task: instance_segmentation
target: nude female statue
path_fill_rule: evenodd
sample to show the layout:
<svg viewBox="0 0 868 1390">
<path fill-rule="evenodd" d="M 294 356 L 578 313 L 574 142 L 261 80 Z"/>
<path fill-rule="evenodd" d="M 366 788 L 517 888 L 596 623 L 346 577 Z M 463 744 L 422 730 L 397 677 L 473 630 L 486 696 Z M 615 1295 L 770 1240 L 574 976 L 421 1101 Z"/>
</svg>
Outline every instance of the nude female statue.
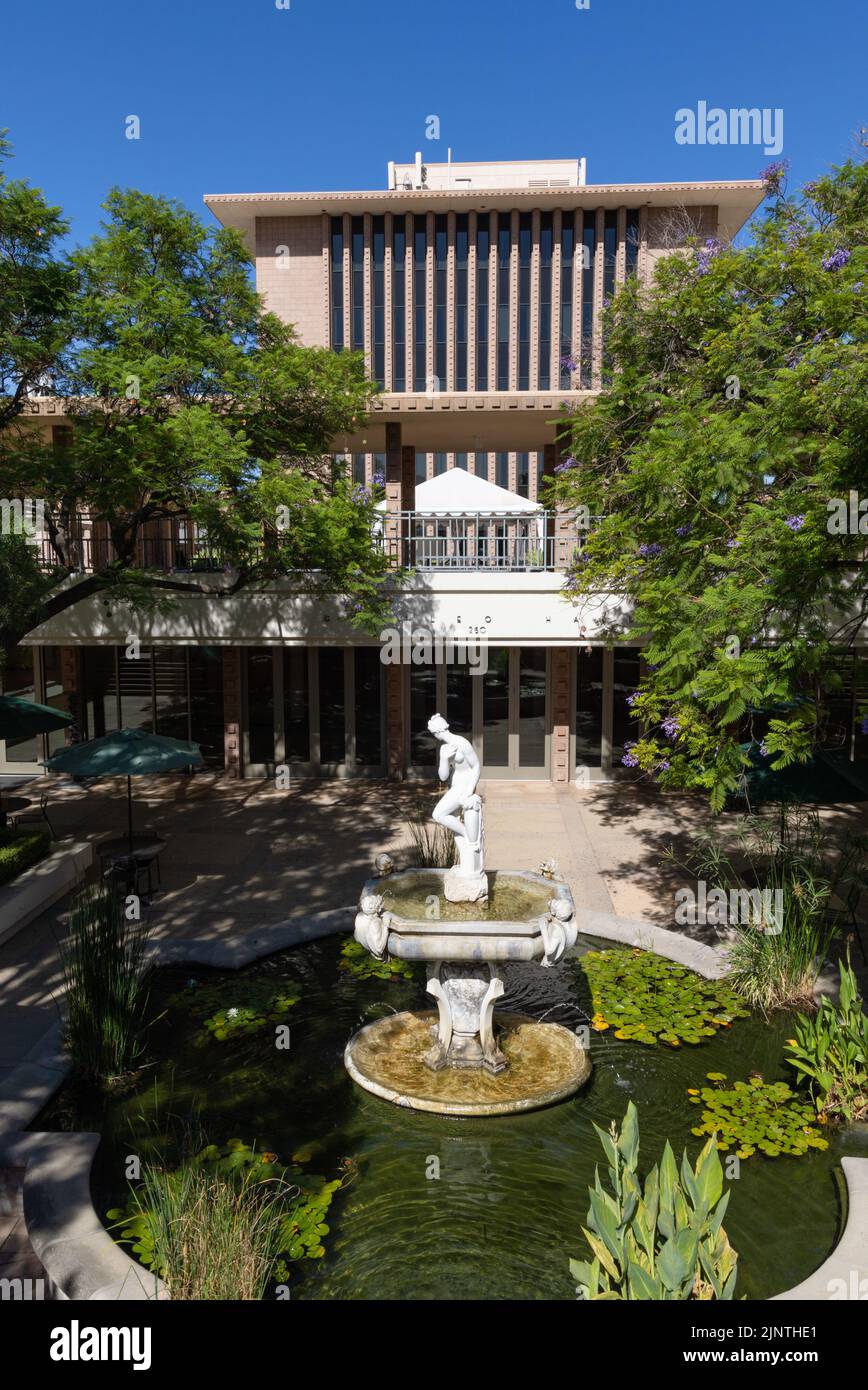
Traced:
<svg viewBox="0 0 868 1390">
<path fill-rule="evenodd" d="M 440 781 L 451 783 L 431 813 L 434 821 L 448 828 L 455 836 L 460 866 L 450 871 L 449 879 L 460 878 L 476 880 L 475 896 L 487 896 L 487 882 L 484 878 L 483 863 L 484 858 L 482 800 L 476 790 L 481 772 L 480 762 L 470 742 L 465 738 L 450 731 L 447 721 L 437 713 L 429 720 L 428 729 L 441 743 L 438 770 Z M 446 897 L 451 897 L 447 881 Z"/>
</svg>

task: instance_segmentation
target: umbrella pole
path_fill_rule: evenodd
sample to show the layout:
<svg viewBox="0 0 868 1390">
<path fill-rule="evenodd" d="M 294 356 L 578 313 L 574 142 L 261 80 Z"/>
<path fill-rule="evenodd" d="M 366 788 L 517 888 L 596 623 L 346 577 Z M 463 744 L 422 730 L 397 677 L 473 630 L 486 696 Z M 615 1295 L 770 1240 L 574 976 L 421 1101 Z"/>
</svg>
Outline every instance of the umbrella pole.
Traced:
<svg viewBox="0 0 868 1390">
<path fill-rule="evenodd" d="M 131 777 L 129 774 L 127 778 L 128 790 L 128 827 L 129 849 L 130 854 L 132 854 L 133 848 L 133 831 L 132 808 L 131 785 Z"/>
</svg>

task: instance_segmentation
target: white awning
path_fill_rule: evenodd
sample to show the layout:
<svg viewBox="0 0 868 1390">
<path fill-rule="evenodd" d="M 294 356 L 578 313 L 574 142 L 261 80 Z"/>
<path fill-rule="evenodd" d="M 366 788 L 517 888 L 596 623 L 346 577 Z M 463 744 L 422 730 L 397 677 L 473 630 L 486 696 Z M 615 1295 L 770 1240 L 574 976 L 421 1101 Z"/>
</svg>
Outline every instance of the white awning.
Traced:
<svg viewBox="0 0 868 1390">
<path fill-rule="evenodd" d="M 524 513 L 534 514 L 543 511 L 541 505 L 475 475 L 460 467 L 455 467 L 417 485 L 413 510 L 423 515 L 436 516 L 455 516 L 480 514 L 513 516 Z M 385 501 L 378 505 L 385 511 Z"/>
</svg>

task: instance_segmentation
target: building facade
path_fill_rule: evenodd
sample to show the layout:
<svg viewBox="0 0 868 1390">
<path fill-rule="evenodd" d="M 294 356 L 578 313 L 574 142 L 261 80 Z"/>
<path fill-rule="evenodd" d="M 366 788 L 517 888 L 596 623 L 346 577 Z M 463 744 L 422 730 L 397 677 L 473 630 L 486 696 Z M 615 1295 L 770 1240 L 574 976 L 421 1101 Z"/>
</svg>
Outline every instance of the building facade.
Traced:
<svg viewBox="0 0 868 1390">
<path fill-rule="evenodd" d="M 557 427 L 565 409 L 593 396 L 607 381 L 603 308 L 629 276 L 648 281 L 658 260 L 689 234 L 732 238 L 764 196 L 760 182 L 591 185 L 582 160 L 426 165 L 418 154 L 413 164 L 389 164 L 386 189 L 378 191 L 208 195 L 204 202 L 218 220 L 241 231 L 255 260 L 257 284 L 269 309 L 294 326 L 304 344 L 360 352 L 380 390 L 362 430 L 332 443 L 356 483 L 384 488 L 381 526 L 371 540 L 414 569 L 396 613 L 404 660 L 383 661 L 382 643 L 345 625 L 336 607 L 287 582 L 259 586 L 225 599 L 184 598 L 171 613 L 142 618 L 135 657 L 121 617 L 88 600 L 38 629 L 7 678 L 7 687 L 72 705 L 83 738 L 126 724 L 199 740 L 209 763 L 237 776 L 264 776 L 285 765 L 307 776 L 429 776 L 435 760 L 426 720 L 437 710 L 476 744 L 486 777 L 596 780 L 614 775 L 632 726 L 627 698 L 642 674 L 640 648 L 603 642 L 602 627 L 628 626 L 629 615 L 610 594 L 567 604 L 562 593 L 565 568 L 583 541 L 583 522 L 544 510 L 541 485 L 558 463 Z M 142 563 L 187 572 L 208 561 L 207 542 L 183 517 L 156 524 L 143 539 Z M 50 748 L 41 739 L 0 749 L 4 762 L 34 768 Z M 82 520 L 82 566 L 96 562 L 106 538 Z M 36 401 L 47 428 L 65 429 L 53 402 Z M 434 636 L 435 650 L 412 638 L 419 632 Z"/>
</svg>

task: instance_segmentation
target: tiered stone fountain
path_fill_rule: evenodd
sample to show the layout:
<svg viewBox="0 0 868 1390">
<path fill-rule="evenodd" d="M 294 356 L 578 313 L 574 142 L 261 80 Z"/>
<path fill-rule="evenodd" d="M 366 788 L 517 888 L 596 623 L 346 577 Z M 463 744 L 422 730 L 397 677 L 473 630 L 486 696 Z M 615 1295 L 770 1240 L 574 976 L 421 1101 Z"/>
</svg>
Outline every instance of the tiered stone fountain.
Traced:
<svg viewBox="0 0 868 1390">
<path fill-rule="evenodd" d="M 592 1066 L 578 1036 L 563 1026 L 495 1010 L 504 990 L 503 963 L 523 962 L 554 966 L 577 939 L 577 926 L 570 887 L 539 874 L 516 871 L 486 872 L 483 804 L 477 790 L 481 767 L 471 744 L 436 714 L 429 722 L 429 730 L 440 742 L 439 777 L 450 785 L 433 811 L 433 819 L 454 834 L 457 863 L 451 869 L 411 869 L 395 873 L 386 871 L 364 883 L 354 937 L 378 959 L 394 958 L 427 963 L 427 990 L 437 1004 L 437 1012 L 401 1012 L 372 1023 L 351 1038 L 345 1050 L 345 1064 L 353 1079 L 368 1091 L 400 1105 L 448 1114 L 489 1115 L 535 1109 L 572 1095 L 588 1078 Z"/>
</svg>

